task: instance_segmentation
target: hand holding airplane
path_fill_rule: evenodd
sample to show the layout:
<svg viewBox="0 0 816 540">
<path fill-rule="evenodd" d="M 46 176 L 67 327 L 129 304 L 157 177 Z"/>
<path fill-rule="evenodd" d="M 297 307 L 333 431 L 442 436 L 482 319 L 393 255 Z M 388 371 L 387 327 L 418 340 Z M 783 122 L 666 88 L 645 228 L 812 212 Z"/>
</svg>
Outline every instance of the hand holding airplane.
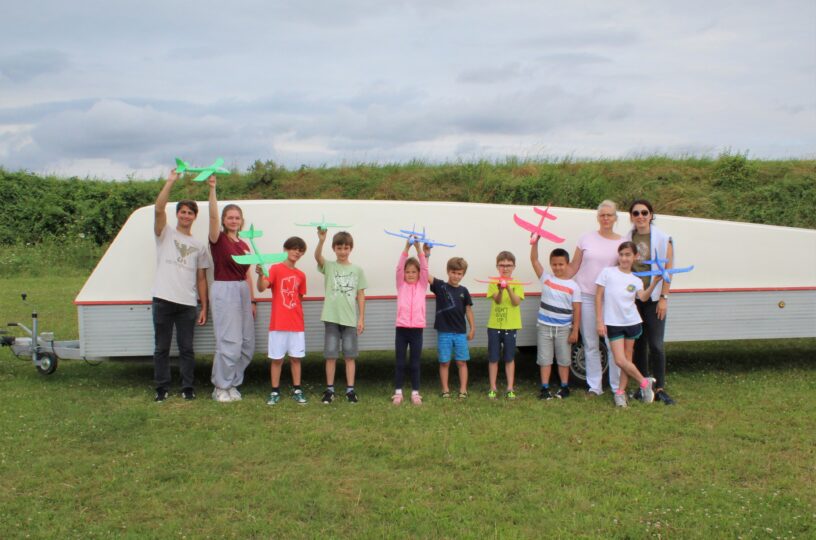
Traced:
<svg viewBox="0 0 816 540">
<path fill-rule="evenodd" d="M 531 237 L 530 244 L 533 244 L 541 237 L 545 238 L 555 243 L 563 243 L 565 239 L 543 229 L 543 224 L 545 219 L 555 220 L 558 217 L 550 213 L 549 214 L 550 205 L 544 210 L 534 206 L 533 210 L 542 217 L 541 218 L 537 226 L 520 218 L 515 213 L 513 217 L 516 224 L 531 233 Z"/>
<path fill-rule="evenodd" d="M 511 285 L 528 285 L 532 282 L 521 282 L 516 280 L 512 278 L 506 278 L 499 276 L 492 276 L 486 280 L 476 279 L 477 282 L 486 283 L 490 283 L 498 285 L 500 289 L 506 288 Z"/>
<path fill-rule="evenodd" d="M 397 233 L 386 230 L 383 230 L 386 234 L 405 239 L 411 244 L 418 242 L 422 243 L 431 248 L 435 246 L 451 247 L 455 247 L 455 244 L 449 244 L 435 241 L 429 238 L 426 233 L 424 226 L 421 232 L 414 230 L 400 229 Z"/>
<path fill-rule="evenodd" d="M 182 174 L 186 172 L 196 172 L 200 173 L 192 181 L 199 182 L 207 180 L 212 174 L 221 175 L 226 175 L 230 174 L 230 171 L 221 167 L 225 161 L 221 158 L 218 158 L 213 164 L 208 167 L 190 167 L 188 163 L 176 157 L 176 171 L 178 174 Z"/>
<path fill-rule="evenodd" d="M 286 252 L 270 254 L 261 254 L 253 239 L 263 236 L 262 231 L 256 230 L 252 224 L 248 231 L 240 231 L 238 234 L 239 238 L 243 238 L 248 239 L 255 253 L 242 255 L 233 255 L 231 259 L 240 264 L 256 264 L 261 266 L 265 277 L 269 277 L 268 270 L 264 265 L 267 264 L 273 264 L 281 262 L 287 259 L 288 255 Z"/>
<path fill-rule="evenodd" d="M 671 274 L 690 272 L 694 269 L 694 265 L 683 268 L 676 268 L 666 269 L 664 265 L 669 260 L 659 258 L 656 249 L 654 259 L 643 261 L 643 264 L 656 265 L 658 270 L 643 271 L 641 272 L 632 272 L 633 275 L 641 277 L 648 276 L 661 276 L 664 281 L 671 283 Z"/>
</svg>

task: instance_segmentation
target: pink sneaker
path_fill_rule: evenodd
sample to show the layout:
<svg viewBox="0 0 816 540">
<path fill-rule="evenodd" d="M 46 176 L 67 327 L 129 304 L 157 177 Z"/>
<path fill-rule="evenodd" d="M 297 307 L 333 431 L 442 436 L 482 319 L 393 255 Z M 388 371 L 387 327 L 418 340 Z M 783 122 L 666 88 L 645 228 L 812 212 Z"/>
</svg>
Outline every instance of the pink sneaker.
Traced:
<svg viewBox="0 0 816 540">
<path fill-rule="evenodd" d="M 422 403 L 422 396 L 417 393 L 413 393 L 411 396 L 411 401 L 413 405 L 421 405 Z"/>
<path fill-rule="evenodd" d="M 400 405 L 402 403 L 403 399 L 403 395 L 401 394 L 394 394 L 392 397 L 392 404 L 396 405 Z"/>
</svg>

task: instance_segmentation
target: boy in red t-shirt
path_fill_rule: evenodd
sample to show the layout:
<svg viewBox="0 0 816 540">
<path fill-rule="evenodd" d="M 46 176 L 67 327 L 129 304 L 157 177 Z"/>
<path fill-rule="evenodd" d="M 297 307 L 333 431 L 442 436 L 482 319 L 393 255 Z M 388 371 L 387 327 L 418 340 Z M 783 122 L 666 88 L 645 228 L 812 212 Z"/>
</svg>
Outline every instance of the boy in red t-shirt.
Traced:
<svg viewBox="0 0 816 540">
<path fill-rule="evenodd" d="M 261 266 L 256 266 L 256 271 L 259 275 L 257 282 L 257 291 L 262 292 L 269 288 L 272 293 L 272 304 L 270 320 L 268 346 L 268 355 L 271 360 L 271 380 L 272 390 L 267 401 L 267 405 L 276 405 L 280 400 L 280 378 L 285 355 L 289 354 L 293 388 L 292 399 L 299 404 L 307 404 L 307 399 L 301 388 L 301 360 L 305 355 L 305 331 L 302 298 L 307 292 L 305 274 L 294 266 L 306 251 L 306 242 L 298 237 L 292 237 L 286 240 L 283 247 L 288 256 L 286 260 L 269 268 L 269 277 L 264 277 Z"/>
</svg>

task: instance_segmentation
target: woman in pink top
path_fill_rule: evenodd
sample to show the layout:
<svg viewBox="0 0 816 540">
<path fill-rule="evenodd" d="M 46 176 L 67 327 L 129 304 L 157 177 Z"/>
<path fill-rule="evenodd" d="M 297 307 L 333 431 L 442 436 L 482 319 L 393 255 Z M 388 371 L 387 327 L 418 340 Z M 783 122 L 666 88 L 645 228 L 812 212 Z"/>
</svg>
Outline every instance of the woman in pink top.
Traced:
<svg viewBox="0 0 816 540">
<path fill-rule="evenodd" d="M 412 391 L 411 402 L 415 405 L 421 405 L 422 399 L 419 393 L 420 379 L 420 357 L 422 348 L 423 332 L 426 322 L 426 292 L 428 285 L 428 267 L 426 258 L 417 241 L 413 238 L 407 242 L 400 256 L 396 269 L 397 305 L 395 347 L 396 357 L 395 391 L 391 402 L 397 406 L 402 403 L 403 397 L 402 389 L 404 381 L 406 354 L 410 345 L 410 366 Z M 407 258 L 412 242 L 417 252 L 417 258 Z"/>
<path fill-rule="evenodd" d="M 575 253 L 569 265 L 573 273 L 572 277 L 578 284 L 582 293 L 582 314 L 580 328 L 584 348 L 587 382 L 590 394 L 599 395 L 603 394 L 602 383 L 603 372 L 599 344 L 600 339 L 597 332 L 595 316 L 595 295 L 597 287 L 595 281 L 602 270 L 607 267 L 616 265 L 618 260 L 617 248 L 624 239 L 613 230 L 617 219 L 617 206 L 613 201 L 605 200 L 597 208 L 598 230 L 582 235 L 578 242 Z M 609 361 L 610 381 L 613 377 L 613 370 L 618 377 L 620 370 Z M 617 387 L 617 376 L 614 381 L 613 390 Z"/>
</svg>

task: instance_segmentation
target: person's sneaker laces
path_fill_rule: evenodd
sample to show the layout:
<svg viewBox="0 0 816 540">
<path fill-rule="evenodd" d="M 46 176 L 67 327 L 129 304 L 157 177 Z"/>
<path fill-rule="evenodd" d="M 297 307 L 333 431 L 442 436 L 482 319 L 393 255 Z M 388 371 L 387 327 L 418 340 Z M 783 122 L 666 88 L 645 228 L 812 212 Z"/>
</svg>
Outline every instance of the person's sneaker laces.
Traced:
<svg viewBox="0 0 816 540">
<path fill-rule="evenodd" d="M 280 400 L 280 393 L 278 392 L 271 392 L 267 400 L 267 405 L 276 405 Z"/>
<path fill-rule="evenodd" d="M 505 395 L 506 399 L 511 400 L 515 400 L 517 396 L 514 390 L 508 390 Z"/>
<path fill-rule="evenodd" d="M 490 390 L 488 393 L 488 398 L 492 400 L 494 400 L 497 398 L 497 394 L 496 390 Z"/>
<path fill-rule="evenodd" d="M 157 389 L 154 399 L 155 402 L 161 402 L 165 401 L 168 397 L 168 393 L 166 389 L 160 388 L 161 389 Z"/>
<path fill-rule="evenodd" d="M 619 407 L 624 408 L 628 407 L 626 395 L 625 393 L 620 393 L 622 394 L 615 393 L 614 396 L 614 403 L 616 407 Z"/>
<path fill-rule="evenodd" d="M 541 388 L 538 398 L 541 400 L 549 400 L 553 399 L 553 396 L 548 388 Z"/>
<path fill-rule="evenodd" d="M 666 405 L 674 405 L 675 401 L 662 389 L 655 392 L 655 400 L 663 402 Z"/>
<path fill-rule="evenodd" d="M 569 397 L 570 395 L 570 391 L 568 387 L 560 387 L 560 388 L 556 393 L 556 397 L 560 399 L 564 399 Z"/>
<path fill-rule="evenodd" d="M 335 394 L 334 392 L 328 389 L 326 390 L 325 390 L 321 399 L 321 403 L 326 404 L 330 404 L 333 402 Z"/>
<path fill-rule="evenodd" d="M 243 399 L 242 398 L 241 394 L 236 387 L 230 387 L 227 391 L 229 397 L 231 401 L 240 401 Z"/>
<path fill-rule="evenodd" d="M 357 403 L 358 401 L 358 397 L 355 392 L 356 391 L 352 390 L 346 393 L 346 396 L 347 402 L 352 403 Z"/>
<path fill-rule="evenodd" d="M 196 399 L 196 395 L 193 388 L 187 387 L 189 388 L 186 388 L 182 389 L 182 395 L 183 399 L 188 400 L 192 400 Z"/>
<path fill-rule="evenodd" d="M 307 404 L 307 399 L 305 395 L 302 390 L 295 390 L 292 395 L 292 399 L 298 404 L 303 405 Z"/>
</svg>

